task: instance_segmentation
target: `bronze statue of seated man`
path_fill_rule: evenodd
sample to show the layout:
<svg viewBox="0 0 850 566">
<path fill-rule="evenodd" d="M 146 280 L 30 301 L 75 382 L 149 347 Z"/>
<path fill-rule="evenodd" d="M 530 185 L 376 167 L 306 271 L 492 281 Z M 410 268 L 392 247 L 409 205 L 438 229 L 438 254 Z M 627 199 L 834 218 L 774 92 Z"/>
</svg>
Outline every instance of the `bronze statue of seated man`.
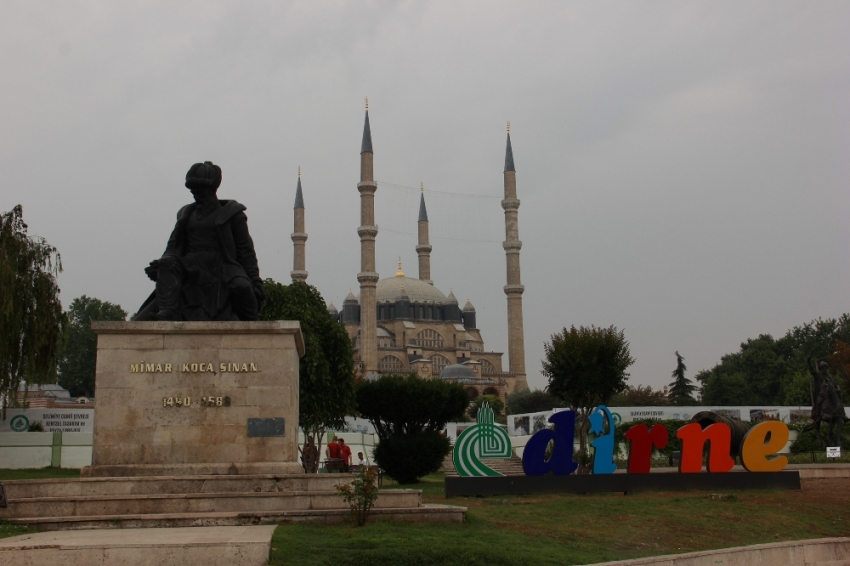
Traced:
<svg viewBox="0 0 850 566">
<path fill-rule="evenodd" d="M 221 168 L 208 161 L 192 165 L 186 176 L 185 186 L 192 192 L 195 202 L 182 207 L 177 214 L 177 222 L 161 258 L 150 263 L 145 272 L 156 284 L 155 290 L 134 316 L 134 321 L 163 320 L 167 321 L 256 320 L 265 297 L 253 242 L 248 230 L 245 206 L 233 200 L 218 200 L 216 193 L 222 179 Z"/>
</svg>

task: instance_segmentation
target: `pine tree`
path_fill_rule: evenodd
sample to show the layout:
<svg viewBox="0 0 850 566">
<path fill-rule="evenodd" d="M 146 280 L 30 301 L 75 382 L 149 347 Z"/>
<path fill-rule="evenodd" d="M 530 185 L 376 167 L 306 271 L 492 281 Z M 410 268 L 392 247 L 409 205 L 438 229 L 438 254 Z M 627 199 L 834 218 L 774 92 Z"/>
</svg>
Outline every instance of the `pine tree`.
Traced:
<svg viewBox="0 0 850 566">
<path fill-rule="evenodd" d="M 669 391 L 668 396 L 671 404 L 676 405 L 688 405 L 696 402 L 692 394 L 697 388 L 691 381 L 685 377 L 685 372 L 687 368 L 684 362 L 684 358 L 676 350 L 677 365 L 671 375 L 675 380 L 669 384 Z"/>
</svg>

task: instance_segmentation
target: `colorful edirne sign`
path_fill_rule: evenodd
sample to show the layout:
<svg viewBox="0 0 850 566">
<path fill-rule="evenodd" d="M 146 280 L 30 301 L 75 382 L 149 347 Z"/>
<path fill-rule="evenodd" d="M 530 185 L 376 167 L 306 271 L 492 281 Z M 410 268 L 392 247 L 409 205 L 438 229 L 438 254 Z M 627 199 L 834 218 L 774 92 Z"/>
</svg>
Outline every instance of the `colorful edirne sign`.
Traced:
<svg viewBox="0 0 850 566">
<path fill-rule="evenodd" d="M 494 412 L 486 401 L 480 408 L 477 415 L 477 424 L 470 426 L 459 435 L 453 451 L 453 462 L 458 475 L 464 477 L 503 476 L 500 473 L 483 464 L 482 459 L 495 458 L 507 458 L 511 456 L 512 450 L 510 438 L 505 431 L 494 423 Z"/>
<path fill-rule="evenodd" d="M 526 476 L 570 475 L 579 467 L 572 457 L 576 422 L 575 411 L 568 410 L 555 413 L 548 420 L 555 428 L 546 428 L 535 433 L 528 442 L 523 453 L 523 468 Z M 731 453 L 732 431 L 725 423 L 715 423 L 703 429 L 699 423 L 691 423 L 680 428 L 676 433 L 682 444 L 679 472 L 685 474 L 702 473 L 704 447 L 708 443 L 707 471 L 711 473 L 727 473 L 735 466 Z M 750 472 L 779 472 L 788 464 L 787 457 L 776 454 L 787 444 L 789 433 L 787 426 L 779 421 L 765 421 L 754 426 L 747 432 L 741 445 L 741 458 L 744 468 Z M 509 439 L 505 433 L 492 424 L 492 411 L 488 406 L 489 416 L 482 416 L 483 408 L 479 413 L 479 424 L 469 428 L 459 437 L 455 447 L 454 462 L 459 476 L 497 476 L 501 475 L 465 454 L 483 457 L 507 457 L 511 454 L 510 443 L 497 455 L 487 456 L 488 450 L 477 447 L 486 437 L 493 446 L 493 436 L 498 434 L 482 427 L 482 421 Z M 642 424 L 631 427 L 624 435 L 629 445 L 627 474 L 649 474 L 652 450 L 665 448 L 669 441 L 668 432 L 661 424 L 655 424 L 651 428 Z M 592 468 L 595 475 L 610 475 L 617 469 L 614 460 L 616 422 L 609 409 L 603 405 L 598 405 L 589 416 L 591 432 L 598 436 L 590 444 L 595 448 Z"/>
</svg>

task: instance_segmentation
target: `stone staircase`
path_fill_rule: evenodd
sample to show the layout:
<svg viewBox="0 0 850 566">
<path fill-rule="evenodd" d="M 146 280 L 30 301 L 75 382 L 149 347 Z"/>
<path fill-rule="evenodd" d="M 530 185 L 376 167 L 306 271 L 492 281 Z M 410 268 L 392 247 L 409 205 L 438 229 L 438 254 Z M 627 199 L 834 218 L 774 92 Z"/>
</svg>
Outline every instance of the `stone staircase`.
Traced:
<svg viewBox="0 0 850 566">
<path fill-rule="evenodd" d="M 523 470 L 522 459 L 516 456 L 512 456 L 509 458 L 484 459 L 483 462 L 489 467 L 505 476 L 521 476 L 525 475 Z M 441 470 L 445 472 L 447 476 L 456 476 L 458 475 L 454 468 L 450 454 L 445 460 Z"/>
<path fill-rule="evenodd" d="M 335 485 L 350 481 L 355 476 L 346 474 L 293 475 L 243 475 L 122 477 L 4 481 L 8 507 L 0 510 L 0 519 L 14 523 L 34 525 L 46 530 L 104 528 L 211 526 L 229 526 L 300 521 L 334 522 L 344 520 L 348 514 L 348 507 L 336 493 Z M 421 490 L 401 489 L 380 490 L 373 512 L 376 518 L 422 522 L 462 522 L 466 507 L 421 504 Z"/>
</svg>

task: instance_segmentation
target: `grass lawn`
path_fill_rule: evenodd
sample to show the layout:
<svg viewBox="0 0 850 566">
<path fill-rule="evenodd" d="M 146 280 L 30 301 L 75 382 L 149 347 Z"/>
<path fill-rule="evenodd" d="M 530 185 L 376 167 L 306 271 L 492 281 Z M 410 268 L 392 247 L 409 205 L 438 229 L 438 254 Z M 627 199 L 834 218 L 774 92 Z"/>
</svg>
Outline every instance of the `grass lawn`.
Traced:
<svg viewBox="0 0 850 566">
<path fill-rule="evenodd" d="M 354 566 L 379 565 L 418 566 L 441 565 L 475 566 L 580 564 L 778 541 L 850 535 L 850 479 L 804 481 L 802 491 L 739 491 L 730 499 L 708 499 L 708 492 L 647 492 L 625 496 L 620 493 L 579 495 L 574 494 L 445 499 L 443 475 L 433 475 L 420 482 L 424 502 L 460 505 L 470 508 L 464 524 L 421 524 L 374 522 L 360 529 L 344 524 L 331 526 L 303 524 L 281 525 L 273 537 L 270 565 L 339 565 Z M 390 480 L 383 487 L 395 487 Z"/>
</svg>

